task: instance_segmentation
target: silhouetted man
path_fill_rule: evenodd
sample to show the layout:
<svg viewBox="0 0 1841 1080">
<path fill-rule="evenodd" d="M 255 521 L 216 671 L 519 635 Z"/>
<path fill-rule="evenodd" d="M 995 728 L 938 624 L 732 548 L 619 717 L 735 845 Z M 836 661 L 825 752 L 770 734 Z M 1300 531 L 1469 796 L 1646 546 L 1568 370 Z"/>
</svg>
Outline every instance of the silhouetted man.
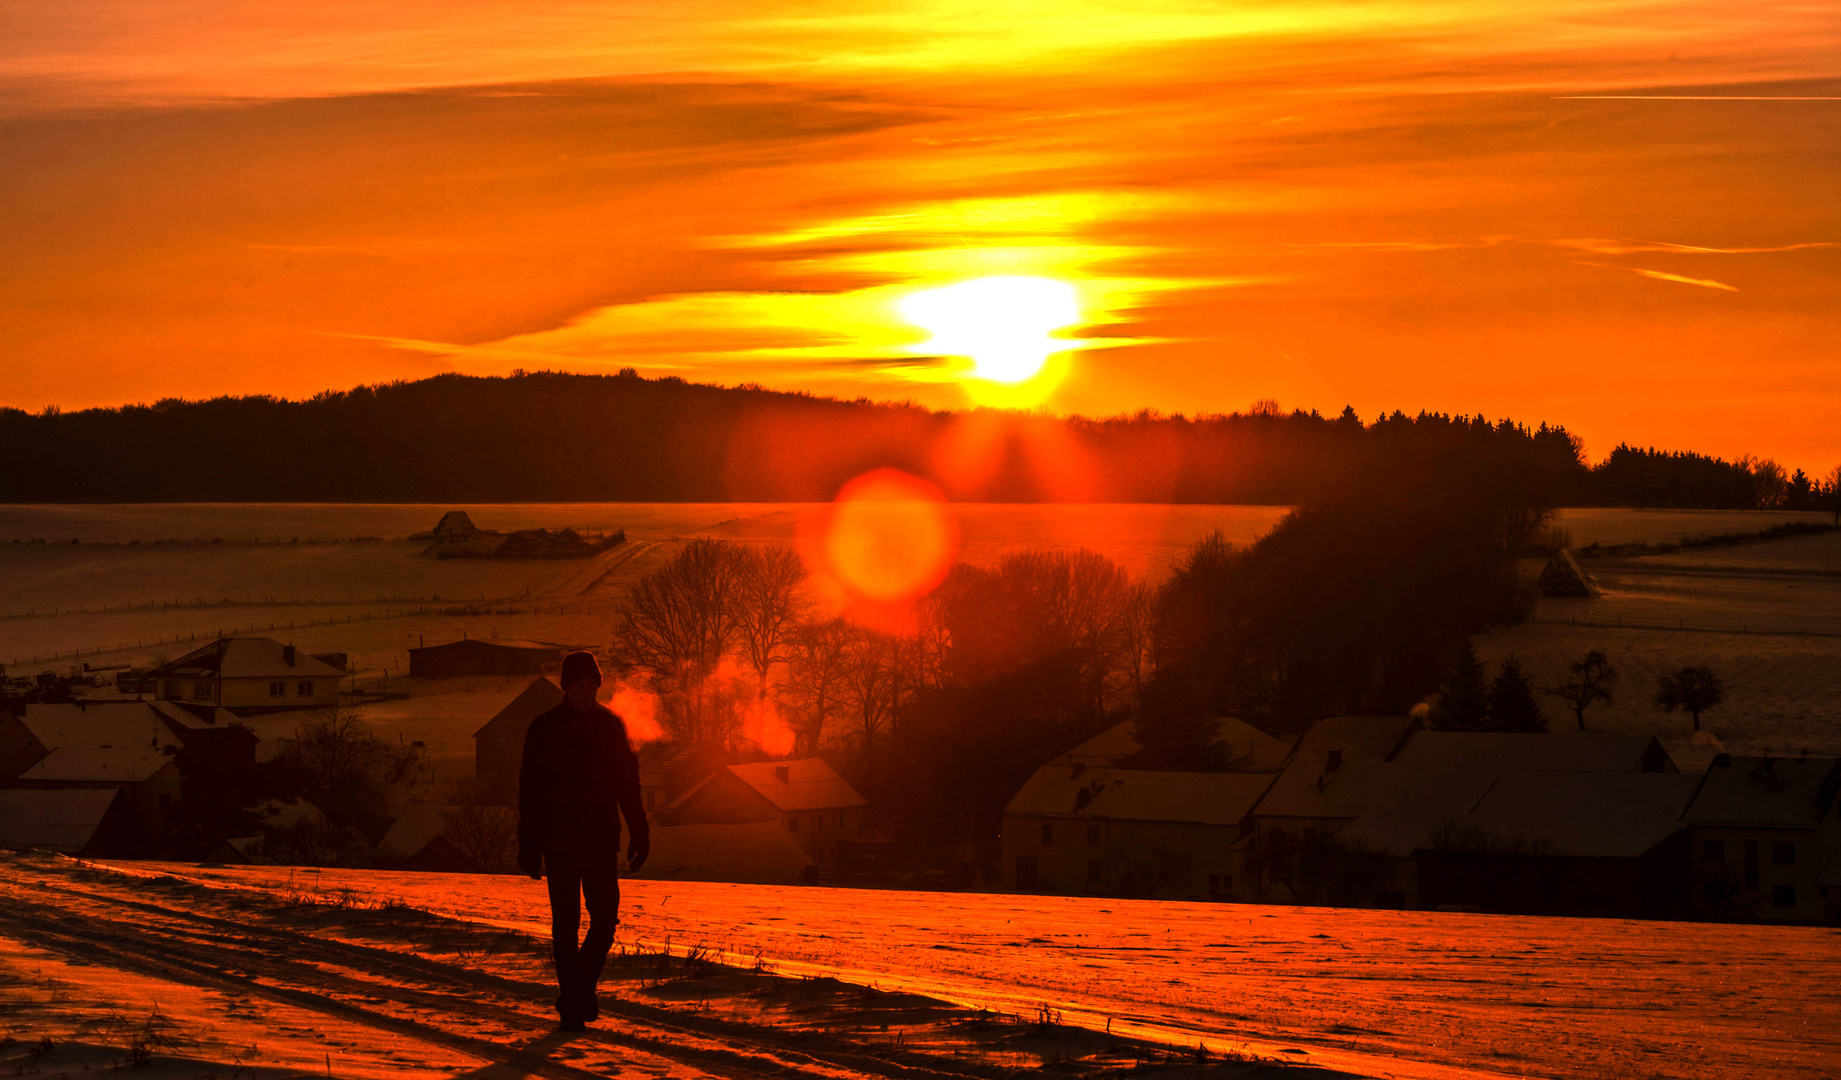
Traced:
<svg viewBox="0 0 1841 1080">
<path fill-rule="evenodd" d="M 631 836 L 627 862 L 632 872 L 641 869 L 649 853 L 649 828 L 639 789 L 638 767 L 621 718 L 595 700 L 603 678 L 593 655 L 577 651 L 564 658 L 560 678 L 566 701 L 533 720 L 524 743 L 519 795 L 518 865 L 533 878 L 541 878 L 547 870 L 559 995 L 556 1002 L 563 1030 L 579 1030 L 599 1015 L 596 988 L 613 940 L 618 917 L 618 863 L 622 813 Z M 589 912 L 589 929 L 578 945 L 582 903 Z"/>
</svg>

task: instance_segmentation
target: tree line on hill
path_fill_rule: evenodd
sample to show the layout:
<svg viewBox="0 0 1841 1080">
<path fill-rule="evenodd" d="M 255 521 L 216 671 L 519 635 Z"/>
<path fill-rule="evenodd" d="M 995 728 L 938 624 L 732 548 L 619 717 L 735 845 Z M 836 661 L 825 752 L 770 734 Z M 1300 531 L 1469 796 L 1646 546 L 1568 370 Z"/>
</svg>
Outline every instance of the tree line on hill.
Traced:
<svg viewBox="0 0 1841 1080">
<path fill-rule="evenodd" d="M 1103 419 L 996 412 L 939 412 L 917 406 L 640 378 L 629 369 L 614 377 L 537 372 L 502 378 L 449 375 L 320 394 L 300 402 L 255 395 L 34 414 L 0 407 L 0 501 L 822 501 L 869 468 L 889 466 L 927 477 L 958 501 L 1106 501 L 1298 505 L 1350 484 L 1403 443 L 1444 440 L 1454 431 L 1516 430 L 1528 445 L 1517 482 L 1539 485 L 1561 504 L 1731 508 L 1820 508 L 1836 501 L 1835 477 L 1785 476 L 1773 462 L 1620 447 L 1596 468 L 1583 463 L 1577 439 L 1561 427 L 1397 411 L 1364 423 L 1350 408 L 1333 417 L 1262 403 L 1245 413 L 1189 416 L 1146 412 Z"/>
</svg>

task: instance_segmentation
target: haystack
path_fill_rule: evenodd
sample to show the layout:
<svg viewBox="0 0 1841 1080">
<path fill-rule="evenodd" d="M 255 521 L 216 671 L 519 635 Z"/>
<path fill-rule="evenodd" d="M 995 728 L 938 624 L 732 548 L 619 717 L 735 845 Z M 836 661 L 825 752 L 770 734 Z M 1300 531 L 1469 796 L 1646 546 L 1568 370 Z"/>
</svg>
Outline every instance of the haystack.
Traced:
<svg viewBox="0 0 1841 1080">
<path fill-rule="evenodd" d="M 1591 598 L 1601 595 L 1593 579 L 1581 568 L 1568 549 L 1562 549 L 1554 554 L 1542 571 L 1538 580 L 1538 588 L 1544 597 L 1578 597 Z"/>
</svg>

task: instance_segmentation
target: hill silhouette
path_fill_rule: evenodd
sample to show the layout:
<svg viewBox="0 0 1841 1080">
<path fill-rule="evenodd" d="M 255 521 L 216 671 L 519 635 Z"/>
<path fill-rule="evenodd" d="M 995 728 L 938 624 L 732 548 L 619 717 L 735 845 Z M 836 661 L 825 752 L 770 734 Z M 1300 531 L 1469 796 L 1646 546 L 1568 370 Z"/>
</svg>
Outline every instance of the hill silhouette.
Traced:
<svg viewBox="0 0 1841 1080">
<path fill-rule="evenodd" d="M 606 376 L 540 372 L 502 377 L 445 376 L 324 393 L 299 402 L 257 395 L 37 414 L 0 408 L 0 501 L 801 501 L 830 499 L 842 483 L 870 468 L 889 465 L 931 478 L 957 501 L 1079 501 L 1297 504 L 1349 482 L 1373 459 L 1407 443 L 1514 447 L 1515 472 L 1559 502 L 1595 502 L 1736 507 L 1759 505 L 1750 463 L 1619 449 L 1615 469 L 1588 469 L 1565 428 L 1431 413 L 1392 413 L 1365 424 L 1350 409 L 1335 417 L 1263 407 L 1248 413 L 1188 417 L 1148 412 L 1099 420 L 992 411 L 942 412 L 907 404 L 839 400 L 745 386 L 731 389 L 626 373 Z"/>
</svg>

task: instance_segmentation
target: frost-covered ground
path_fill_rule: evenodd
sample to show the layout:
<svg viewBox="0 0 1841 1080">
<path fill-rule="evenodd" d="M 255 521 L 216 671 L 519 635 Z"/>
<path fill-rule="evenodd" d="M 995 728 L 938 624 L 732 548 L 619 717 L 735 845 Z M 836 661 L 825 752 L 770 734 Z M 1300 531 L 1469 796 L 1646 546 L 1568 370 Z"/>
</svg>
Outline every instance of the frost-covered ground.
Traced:
<svg viewBox="0 0 1841 1080">
<path fill-rule="evenodd" d="M 1841 930 L 1269 907 L 644 881 L 626 883 L 621 944 L 636 955 L 668 944 L 675 953 L 715 949 L 746 969 L 758 961 L 791 978 L 821 976 L 1014 1016 L 1059 1012 L 1068 1024 L 1222 1052 L 1306 1062 L 1371 1076 L 1833 1077 L 1841 1067 Z M 546 929 L 541 887 L 523 878 L 119 864 L 111 889 L 133 896 L 132 875 L 179 878 L 141 886 L 159 911 L 205 903 L 196 896 L 331 896 L 347 907 L 423 911 L 540 942 Z M 0 936 L 13 936 L 12 900 L 56 904 L 73 871 L 50 874 L 42 861 L 4 864 Z M 176 940 L 161 921 L 125 910 L 116 929 L 156 953 Z M 97 892 L 94 873 L 73 887 Z M 530 1032 L 542 1026 L 528 1002 Z M 53 886 L 33 892 L 34 875 Z"/>
<path fill-rule="evenodd" d="M 628 935 L 616 949 L 603 982 L 602 1018 L 583 1033 L 555 1031 L 544 934 L 441 916 L 403 899 L 437 900 L 450 878 L 375 878 L 398 894 L 379 902 L 357 886 L 336 892 L 199 882 L 143 866 L 100 868 L 46 855 L 0 855 L 0 1072 L 57 1077 L 123 1072 L 178 1078 L 413 1077 L 458 1076 L 473 1078 L 634 1076 L 734 1080 L 948 1080 L 1038 1075 L 1045 1065 L 1069 1076 L 1279 1077 L 1311 1067 L 1302 1048 L 1260 1057 L 1222 1047 L 1168 1047 L 1073 1026 L 1044 1007 L 1011 1014 L 972 1009 L 922 995 L 770 970 L 765 960 L 725 966 L 701 950 L 645 948 Z"/>
</svg>

